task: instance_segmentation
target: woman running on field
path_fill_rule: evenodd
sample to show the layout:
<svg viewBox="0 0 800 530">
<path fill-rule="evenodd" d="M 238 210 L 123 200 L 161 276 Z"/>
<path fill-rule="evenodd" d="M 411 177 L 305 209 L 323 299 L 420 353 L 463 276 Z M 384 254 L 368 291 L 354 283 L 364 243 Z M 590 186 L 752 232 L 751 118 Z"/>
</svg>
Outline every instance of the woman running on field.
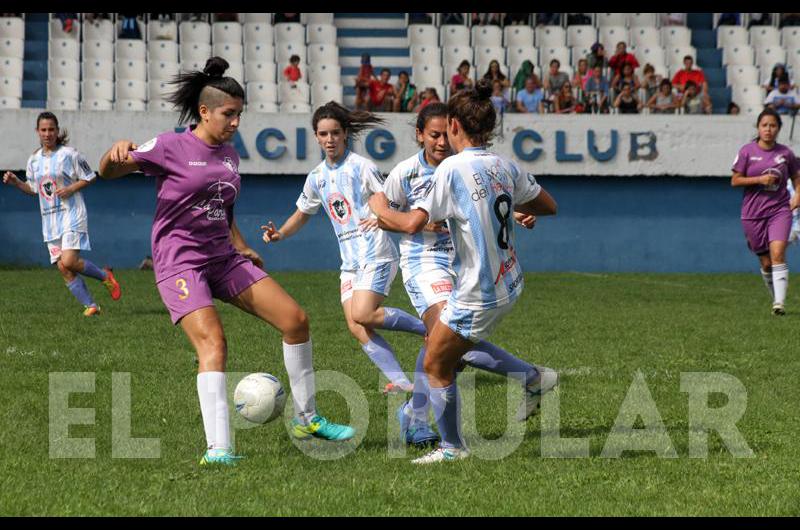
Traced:
<svg viewBox="0 0 800 530">
<path fill-rule="evenodd" d="M 295 410 L 292 434 L 301 440 L 315 437 L 331 440 L 346 440 L 354 435 L 354 428 L 329 422 L 316 411 L 312 350 L 307 316 L 294 299 L 260 268 L 262 262 L 258 254 L 248 247 L 234 221 L 234 204 L 240 191 L 239 158 L 235 149 L 228 143 L 238 128 L 243 107 L 244 91 L 235 79 L 222 76 L 229 65 L 224 59 L 213 57 L 208 60 L 204 70 L 179 75 L 174 82 L 178 88 L 169 98 L 180 110 L 180 123 L 189 118 L 196 123 L 181 133 L 166 132 L 139 146 L 129 140 L 117 141 L 101 160 L 100 176 L 111 180 L 139 170 L 157 177 L 157 201 L 152 233 L 153 260 L 158 290 L 174 324 L 180 324 L 197 352 L 199 363 L 197 386 L 208 449 L 199 464 L 234 464 L 240 456 L 234 456 L 230 440 L 225 368 L 227 353 L 226 341 L 221 321 L 213 303 L 213 298 L 221 299 L 267 322 L 282 333 L 284 359 L 289 378 Z"/>
<path fill-rule="evenodd" d="M 510 311 L 523 290 L 523 274 L 515 253 L 512 215 L 515 211 L 525 215 L 551 215 L 556 213 L 556 204 L 529 173 L 523 173 L 516 163 L 499 157 L 486 149 L 495 126 L 496 114 L 490 98 L 492 90 L 488 81 L 480 79 L 475 88 L 459 91 L 448 101 L 447 137 L 454 154 L 441 162 L 436 169 L 430 185 L 407 213 L 391 210 L 384 194 L 376 194 L 369 203 L 379 219 L 408 233 L 417 233 L 429 222 L 447 221 L 454 249 L 452 265 L 456 277 L 454 286 L 428 338 L 424 364 L 430 387 L 430 400 L 442 439 L 439 449 L 411 462 L 419 464 L 466 458 L 469 453 L 460 433 L 459 400 L 455 381 L 460 361 L 466 354 L 480 346 L 506 313 Z M 557 373 L 542 368 L 527 383 L 528 394 L 537 406 L 542 394 L 553 389 L 558 381 Z"/>
<path fill-rule="evenodd" d="M 10 170 L 4 173 L 3 182 L 29 195 L 39 196 L 43 236 L 49 252 L 51 264 L 56 264 L 69 290 L 84 307 L 83 315 L 88 317 L 100 314 L 100 308 L 94 300 L 81 275 L 96 279 L 103 283 L 115 301 L 121 298 L 121 289 L 112 272 L 108 267 L 101 269 L 87 259 L 80 257 L 80 250 L 91 250 L 88 229 L 87 211 L 81 191 L 94 181 L 96 174 L 79 151 L 67 145 L 68 137 L 66 131 L 60 131 L 57 118 L 52 112 L 42 112 L 37 118 L 36 129 L 41 146 L 29 157 L 26 168 L 26 182 L 22 182 Z"/>
<path fill-rule="evenodd" d="M 330 220 L 339 243 L 341 259 L 340 298 L 348 328 L 361 345 L 362 349 L 389 380 L 383 392 L 410 392 L 413 386 L 396 359 L 392 347 L 374 330 L 383 329 L 409 332 L 425 336 L 425 327 L 420 320 L 400 309 L 382 306 L 397 272 L 398 251 L 386 232 L 359 229 L 359 221 L 371 215 L 367 203 L 371 194 L 382 191 L 384 177 L 373 162 L 347 149 L 348 136 L 355 138 L 368 127 L 383 121 L 366 111 L 351 111 L 332 101 L 316 109 L 312 119 L 312 124 L 318 143 L 325 153 L 325 160 L 308 174 L 303 190 L 297 202 L 297 211 L 277 230 L 271 220 L 264 228 L 263 238 L 266 243 L 281 241 L 295 234 L 322 207 Z"/>
<path fill-rule="evenodd" d="M 733 164 L 731 186 L 744 186 L 741 220 L 748 246 L 759 259 L 762 277 L 773 299 L 772 311 L 773 315 L 785 315 L 784 304 L 788 287 L 789 273 L 785 255 L 792 225 L 792 211 L 798 207 L 800 197 L 797 193 L 790 199 L 786 181 L 791 180 L 796 192 L 800 187 L 800 165 L 791 148 L 776 142 L 783 122 L 780 116 L 774 109 L 766 108 L 757 117 L 758 136 L 740 149 Z"/>
<path fill-rule="evenodd" d="M 456 283 L 456 275 L 452 268 L 453 244 L 446 226 L 437 231 L 425 231 L 415 234 L 402 234 L 400 245 L 400 265 L 406 290 L 411 301 L 430 334 Z M 418 113 L 416 125 L 416 137 L 421 150 L 409 158 L 399 163 L 389 174 L 384 185 L 384 192 L 392 209 L 407 212 L 419 203 L 433 184 L 432 180 L 436 169 L 452 152 L 447 139 L 447 104 L 433 103 Z M 437 441 L 439 437 L 429 426 L 429 388 L 424 369 L 425 347 L 418 354 L 414 377 L 414 391 L 412 399 L 400 407 L 397 413 L 402 437 L 406 444 L 421 446 Z M 462 358 L 464 362 L 473 367 L 515 378 L 528 387 L 538 381 L 539 369 L 504 350 L 486 341 L 481 341 Z M 536 412 L 539 401 L 538 394 L 528 393 L 528 398 L 521 405 L 517 415 L 518 420 L 523 421 Z M 363 227 L 375 225 L 390 231 L 401 231 L 402 227 L 391 223 L 391 219 L 381 218 L 376 222 L 370 218 L 361 222 Z M 521 225 L 532 230 L 536 217 L 514 212 L 515 220 Z M 546 207 L 553 199 L 543 190 L 534 201 Z"/>
</svg>

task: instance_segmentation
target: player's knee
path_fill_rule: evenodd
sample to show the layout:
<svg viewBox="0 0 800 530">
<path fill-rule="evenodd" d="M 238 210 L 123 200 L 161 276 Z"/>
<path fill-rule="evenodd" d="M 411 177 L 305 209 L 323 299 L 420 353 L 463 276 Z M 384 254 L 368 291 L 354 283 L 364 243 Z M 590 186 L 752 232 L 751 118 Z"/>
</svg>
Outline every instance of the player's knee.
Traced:
<svg viewBox="0 0 800 530">
<path fill-rule="evenodd" d="M 288 319 L 285 329 L 282 330 L 284 337 L 289 337 L 300 340 L 307 340 L 309 333 L 309 320 L 305 311 L 298 307 L 290 319 Z"/>
<path fill-rule="evenodd" d="M 75 270 L 78 264 L 78 259 L 76 256 L 69 254 L 63 255 L 59 261 L 60 264 L 68 270 L 72 272 L 79 272 Z"/>
<path fill-rule="evenodd" d="M 423 368 L 426 374 L 433 376 L 439 379 L 443 378 L 444 374 L 444 369 L 443 365 L 440 360 L 430 355 L 426 355 L 423 362 Z"/>
<path fill-rule="evenodd" d="M 352 317 L 355 323 L 366 328 L 373 328 L 377 327 L 377 311 L 370 308 L 353 307 L 352 313 Z"/>
</svg>

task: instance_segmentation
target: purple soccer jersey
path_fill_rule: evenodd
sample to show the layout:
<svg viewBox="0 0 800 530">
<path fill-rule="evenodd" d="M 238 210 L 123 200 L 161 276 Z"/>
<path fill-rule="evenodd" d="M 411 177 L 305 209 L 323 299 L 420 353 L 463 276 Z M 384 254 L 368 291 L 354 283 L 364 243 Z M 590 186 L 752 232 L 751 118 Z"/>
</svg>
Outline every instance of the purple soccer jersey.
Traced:
<svg viewBox="0 0 800 530">
<path fill-rule="evenodd" d="M 233 218 L 233 208 L 240 189 L 241 179 L 238 173 L 239 158 L 235 149 L 229 143 L 216 146 L 208 145 L 192 133 L 193 126 L 180 133 L 170 132 L 161 134 L 130 153 L 143 173 L 157 177 L 157 202 L 151 236 L 153 262 L 157 282 L 186 270 L 196 268 L 223 258 L 235 255 L 236 251 L 230 240 L 230 224 Z"/>
<path fill-rule="evenodd" d="M 745 145 L 740 149 L 731 169 L 747 177 L 759 176 L 769 172 L 780 178 L 775 185 L 768 187 L 761 185 L 744 187 L 741 219 L 761 219 L 770 217 L 783 209 L 788 209 L 790 197 L 786 186 L 788 179 L 800 169 L 800 164 L 791 149 L 781 144 L 776 144 L 772 150 L 764 150 L 758 144 L 756 140 Z"/>
</svg>

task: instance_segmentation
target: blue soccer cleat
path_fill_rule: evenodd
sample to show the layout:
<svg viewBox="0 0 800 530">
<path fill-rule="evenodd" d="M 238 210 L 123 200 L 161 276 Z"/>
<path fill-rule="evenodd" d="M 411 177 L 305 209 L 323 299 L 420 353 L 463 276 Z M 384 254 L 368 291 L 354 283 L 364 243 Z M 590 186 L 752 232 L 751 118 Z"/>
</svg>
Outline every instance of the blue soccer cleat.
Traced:
<svg viewBox="0 0 800 530">
<path fill-rule="evenodd" d="M 200 466 L 217 465 L 235 466 L 243 457 L 241 456 L 235 456 L 229 449 L 208 449 L 200 461 Z"/>
<path fill-rule="evenodd" d="M 397 412 L 397 417 L 400 424 L 400 433 L 401 439 L 408 445 L 412 445 L 418 447 L 423 447 L 434 444 L 439 441 L 440 437 L 429 425 L 421 424 L 411 425 L 411 417 L 408 412 L 412 402 L 408 401 L 401 405 Z"/>
<path fill-rule="evenodd" d="M 350 426 L 337 424 L 330 422 L 325 418 L 319 415 L 315 415 L 311 420 L 308 425 L 303 425 L 296 418 L 292 420 L 292 435 L 296 438 L 302 440 L 307 440 L 313 437 L 333 441 L 343 441 L 351 439 L 355 434 L 355 429 Z"/>
</svg>

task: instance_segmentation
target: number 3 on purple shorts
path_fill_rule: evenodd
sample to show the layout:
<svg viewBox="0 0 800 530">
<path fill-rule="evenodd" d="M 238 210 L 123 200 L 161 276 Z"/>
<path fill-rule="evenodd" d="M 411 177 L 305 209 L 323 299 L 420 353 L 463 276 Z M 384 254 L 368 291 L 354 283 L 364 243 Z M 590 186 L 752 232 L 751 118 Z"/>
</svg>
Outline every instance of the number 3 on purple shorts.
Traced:
<svg viewBox="0 0 800 530">
<path fill-rule="evenodd" d="M 186 300 L 189 295 L 189 291 L 186 286 L 187 281 L 183 278 L 179 278 L 175 281 L 177 288 L 183 293 L 177 297 L 181 300 Z"/>
</svg>

